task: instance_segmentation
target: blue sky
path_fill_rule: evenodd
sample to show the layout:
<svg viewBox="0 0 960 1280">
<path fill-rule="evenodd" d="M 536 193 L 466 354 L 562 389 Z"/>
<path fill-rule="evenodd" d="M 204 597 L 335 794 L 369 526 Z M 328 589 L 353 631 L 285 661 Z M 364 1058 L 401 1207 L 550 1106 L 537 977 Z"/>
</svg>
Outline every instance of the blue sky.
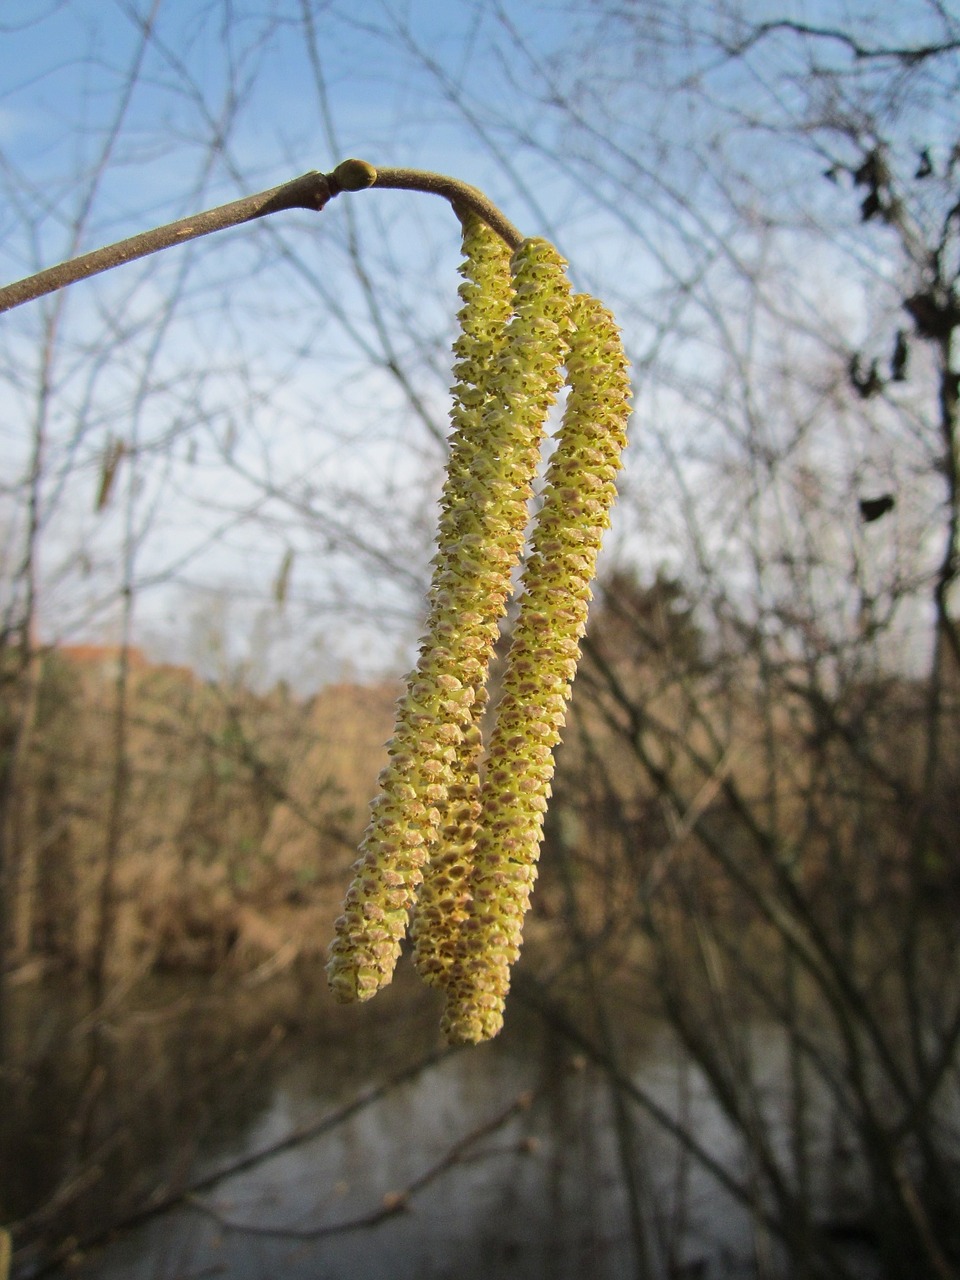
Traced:
<svg viewBox="0 0 960 1280">
<path fill-rule="evenodd" d="M 333 165 L 332 132 L 347 153 L 453 170 L 473 182 L 486 182 L 495 168 L 454 109 L 436 97 L 436 80 L 409 59 L 402 65 L 380 37 L 320 13 L 317 30 L 329 116 L 325 122 L 301 29 L 289 21 L 299 6 L 275 6 L 275 20 L 245 19 L 240 5 L 226 33 L 216 7 L 168 0 L 160 5 L 151 41 L 139 55 L 142 31 L 126 6 L 79 0 L 64 7 L 6 9 L 0 132 L 10 191 L 21 185 L 34 197 L 27 219 L 13 201 L 0 219 L 0 260 L 8 277 L 172 217 L 281 181 L 308 167 Z M 369 506 L 403 504 L 420 540 L 411 555 L 422 564 L 429 552 L 426 511 L 438 484 L 442 454 L 390 432 L 364 430 L 369 419 L 404 410 L 381 375 L 359 368 L 356 346 L 337 333 L 324 333 L 325 364 L 303 360 L 285 381 L 283 344 L 297 327 L 296 307 L 276 300 L 276 290 L 254 288 L 230 305 L 231 341 L 257 357 L 275 416 L 306 379 L 308 395 L 357 417 L 358 429 L 339 424 L 335 442 L 306 446 L 303 430 L 272 449 L 269 464 L 284 484 L 294 475 L 354 497 L 371 470 L 382 473 Z M 193 454 L 190 479 L 140 476 L 141 492 L 157 486 L 136 554 L 142 580 L 150 583 L 172 565 L 182 590 L 143 589 L 136 633 L 177 632 L 182 594 L 217 589 L 217 608 L 242 613 L 251 576 L 268 605 L 272 570 L 299 535 L 235 474 L 227 476 L 202 430 L 191 437 L 187 423 L 183 448 Z M 78 537 L 93 572 L 61 573 L 51 609 L 57 631 L 117 626 L 116 609 L 85 606 L 91 580 L 105 575 L 124 521 L 120 510 L 90 514 L 108 412 L 91 422 L 77 448 L 53 410 L 64 465 L 79 466 L 51 521 L 49 562 L 65 561 Z M 438 343 L 451 332 L 458 230 L 448 210 L 435 200 L 384 192 L 356 212 L 370 235 L 391 236 L 382 256 L 431 278 L 417 297 L 419 334 L 399 332 L 391 339 L 401 357 L 413 341 Z M 200 300 L 170 330 L 159 358 L 165 369 L 184 359 L 183 342 L 225 360 L 222 313 L 211 305 L 212 321 L 202 315 L 207 295 L 228 294 L 237 280 L 258 273 L 261 249 L 245 227 L 197 248 L 183 288 Z M 103 325 L 100 313 L 114 298 L 128 330 L 142 326 L 182 268 L 172 253 L 74 290 L 66 305 L 66 333 Z M 435 5 L 411 6 L 409 33 L 445 61 L 459 83 L 479 80 L 498 100 L 504 86 L 483 48 L 470 5 L 445 9 L 441 23 Z M 394 640 L 383 621 L 365 645 L 371 663 L 393 664 L 410 639 L 411 583 L 386 570 L 370 585 L 398 629 Z M 294 587 L 349 616 L 349 588 L 357 579 L 348 555 L 332 581 L 310 582 L 310 538 L 295 563 Z M 131 66 L 139 69 L 102 179 L 75 247 L 69 220 L 83 200 L 84 177 L 116 123 Z M 67 417 L 84 399 L 85 357 L 63 355 L 60 403 Z M 209 379 L 211 435 L 221 442 L 232 429 L 225 403 L 238 379 Z M 141 448 L 170 431 L 170 395 L 144 407 L 137 426 Z M 7 323 L 8 343 L 36 342 L 44 310 L 38 306 Z M 323 259 L 323 224 L 306 247 L 311 273 L 344 275 L 344 262 Z M 103 372 L 94 399 L 119 403 L 133 376 Z M 445 418 L 442 383 L 419 387 L 439 425 Z M 221 155 L 209 152 L 212 122 L 229 115 L 229 137 Z M 256 447 L 261 424 L 244 436 L 249 472 L 265 465 Z M 353 282 L 346 283 L 362 340 L 371 327 Z M 20 441 L 21 464 L 26 468 L 29 433 L 13 423 L 5 431 Z M 342 210 L 330 206 L 331 234 L 344 232 Z M 34 378 L 24 385 L 20 411 L 28 419 Z M 324 327 L 302 302 L 304 329 Z M 176 569 L 195 547 L 206 548 L 183 570 Z M 394 16 L 375 4 L 369 8 L 389 25 Z M 240 512 L 228 533 L 229 507 Z M 384 414 L 368 402 L 383 396 Z M 268 319 L 258 328 L 251 310 Z"/>
<path fill-rule="evenodd" d="M 374 161 L 445 169 L 484 187 L 524 231 L 553 237 L 570 259 L 572 279 L 614 305 L 636 365 L 639 422 L 610 552 L 693 573 L 689 522 L 678 478 L 701 490 L 697 513 L 735 570 L 741 492 L 728 454 L 747 409 L 730 396 L 728 344 L 742 344 L 757 377 L 778 376 L 778 328 L 752 317 L 748 270 L 770 272 L 769 305 L 814 320 L 792 357 L 808 384 L 843 366 L 843 343 L 885 344 L 892 321 L 888 249 L 878 229 L 859 227 L 856 194 L 822 181 L 823 161 L 730 113 L 796 111 L 807 55 L 789 36 L 773 37 L 745 71 L 685 39 L 682 24 L 707 10 L 652 4 L 643 43 L 610 6 L 559 4 L 314 3 L 315 63 L 298 0 L 72 0 L 66 4 L 7 1 L 0 10 L 0 277 L 13 278 L 81 250 L 359 153 Z M 188 658 L 191 635 L 216 621 L 233 658 L 248 656 L 250 636 L 281 654 L 268 667 L 300 662 L 313 644 L 316 671 L 396 667 L 415 635 L 441 466 L 456 282 L 457 226 L 437 199 L 376 191 L 335 203 L 322 215 L 290 214 L 164 254 L 0 319 L 1 441 L 25 474 L 37 420 L 38 390 L 48 375 L 41 614 L 47 638 L 117 636 L 124 565 L 136 591 L 133 636 Z M 864 444 L 852 426 L 848 444 L 821 445 L 817 466 L 839 496 L 856 469 L 887 484 L 894 451 Z M 931 8 L 919 0 L 894 12 L 850 5 L 865 39 L 924 37 Z M 941 97 L 905 120 L 899 135 L 907 152 L 948 129 Z M 114 437 L 130 448 L 107 508 L 93 510 L 102 460 Z M 835 5 L 792 3 L 782 11 L 810 23 L 835 20 Z M 290 598 L 280 609 L 271 594 L 279 564 L 294 551 Z M 829 41 L 817 50 L 825 66 L 848 65 L 845 50 Z M 788 429 L 781 391 L 770 398 L 771 432 Z M 41 360 L 50 317 L 61 305 L 50 369 Z M 137 62 L 145 16 L 155 9 L 156 24 Z M 782 10 L 766 2 L 746 7 L 753 18 Z M 89 170 L 106 153 L 110 161 L 93 187 Z M 8 508 L 1 515 L 18 536 L 23 528 Z"/>
</svg>

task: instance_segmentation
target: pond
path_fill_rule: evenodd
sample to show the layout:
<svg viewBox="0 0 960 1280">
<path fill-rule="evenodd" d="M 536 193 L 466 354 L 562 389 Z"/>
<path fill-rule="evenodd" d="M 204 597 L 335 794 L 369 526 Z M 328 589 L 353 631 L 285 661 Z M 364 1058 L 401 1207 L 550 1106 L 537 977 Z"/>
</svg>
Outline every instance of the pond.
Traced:
<svg viewBox="0 0 960 1280">
<path fill-rule="evenodd" d="M 737 1138 L 665 1025 L 633 1018 L 621 1068 L 649 1105 L 639 1110 L 578 1047 L 522 1000 L 513 998 L 503 1034 L 487 1046 L 444 1052 L 437 1038 L 437 1001 L 406 975 L 366 1006 L 339 1008 L 327 999 L 321 974 L 301 973 L 258 986 L 218 989 L 191 982 L 149 983 L 91 1024 L 82 992 L 54 987 L 20 991 L 8 1016 L 5 1103 L 0 1114 L 0 1220 L 28 1220 L 33 1238 L 64 1241 L 59 1273 L 37 1247 L 20 1248 L 15 1275 L 59 1274 L 101 1280 L 191 1280 L 202 1276 L 315 1278 L 542 1277 L 743 1277 L 778 1273 L 776 1248 L 756 1219 L 650 1113 L 683 1125 L 718 1166 L 737 1172 L 743 1163 Z M 777 1032 L 751 1028 L 755 1060 L 775 1106 L 784 1064 Z"/>
</svg>

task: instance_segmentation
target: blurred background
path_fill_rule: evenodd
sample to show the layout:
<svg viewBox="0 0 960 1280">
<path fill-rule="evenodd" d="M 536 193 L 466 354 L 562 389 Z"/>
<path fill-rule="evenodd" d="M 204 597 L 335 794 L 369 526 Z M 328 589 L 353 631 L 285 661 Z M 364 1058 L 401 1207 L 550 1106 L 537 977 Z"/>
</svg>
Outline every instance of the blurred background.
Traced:
<svg viewBox="0 0 960 1280">
<path fill-rule="evenodd" d="M 447 438 L 460 228 L 445 201 L 391 190 L 341 196 L 322 212 L 288 211 L 132 263 L 0 316 L 0 1277 L 8 1242 L 13 1276 L 239 1276 L 954 1277 L 960 1274 L 960 602 L 960 354 L 960 14 L 953 3 L 792 0 L 451 0 L 6 0 L 0 8 L 0 281 L 12 281 L 87 250 L 345 159 L 447 171 L 484 189 L 526 234 L 550 237 L 569 260 L 574 286 L 600 295 L 622 324 L 636 387 L 631 439 L 558 771 L 533 911 L 502 1037 L 475 1050 L 443 1051 L 436 1002 L 406 969 L 370 1006 L 340 1009 L 328 999 L 322 965 L 421 624 Z"/>
</svg>

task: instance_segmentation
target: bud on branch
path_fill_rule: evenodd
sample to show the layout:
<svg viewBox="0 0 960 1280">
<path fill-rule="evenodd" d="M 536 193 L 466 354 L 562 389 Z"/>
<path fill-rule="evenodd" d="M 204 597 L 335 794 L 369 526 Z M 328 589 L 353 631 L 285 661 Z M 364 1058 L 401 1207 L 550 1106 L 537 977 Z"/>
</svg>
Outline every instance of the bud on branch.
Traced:
<svg viewBox="0 0 960 1280">
<path fill-rule="evenodd" d="M 340 163 L 329 175 L 314 170 L 274 188 L 165 225 L 80 256 L 0 288 L 0 313 L 79 281 L 179 244 L 287 209 L 301 208 L 319 212 L 340 191 L 359 191 L 373 187 L 411 190 L 442 195 L 458 208 L 472 210 L 514 250 L 523 236 L 481 191 L 455 178 L 427 171 L 390 168 L 378 170 L 366 161 L 350 159 Z"/>
</svg>

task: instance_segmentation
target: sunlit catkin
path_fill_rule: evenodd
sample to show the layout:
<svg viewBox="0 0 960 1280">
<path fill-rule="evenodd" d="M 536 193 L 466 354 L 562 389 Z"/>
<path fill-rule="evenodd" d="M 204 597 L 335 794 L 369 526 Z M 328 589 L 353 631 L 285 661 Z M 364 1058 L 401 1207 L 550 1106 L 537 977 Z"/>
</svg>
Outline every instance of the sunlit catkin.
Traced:
<svg viewBox="0 0 960 1280">
<path fill-rule="evenodd" d="M 470 889 L 469 915 L 461 927 L 455 960 L 447 975 L 444 1032 L 450 1042 L 479 1042 L 500 1031 L 511 966 L 520 953 L 522 923 L 533 886 L 554 765 L 552 753 L 559 740 L 584 633 L 596 561 L 616 492 L 614 483 L 626 437 L 630 395 L 626 359 L 614 319 L 594 298 L 578 294 L 573 301 L 574 330 L 566 368 L 570 390 L 523 579 L 523 593 L 486 765 Z"/>
<path fill-rule="evenodd" d="M 339 1000 L 367 999 L 390 980 L 423 876 L 423 868 L 442 834 L 468 858 L 477 814 L 476 763 L 479 747 L 477 711 L 500 618 L 510 591 L 511 573 L 521 554 L 529 498 L 547 413 L 558 392 L 570 326 L 570 296 L 562 259 L 545 240 L 525 240 L 513 255 L 513 317 L 503 332 L 512 299 L 501 251 L 484 225 L 469 215 L 464 220 L 465 273 L 453 416 L 454 431 L 429 603 L 429 615 L 417 665 L 400 700 L 394 734 L 342 916 L 338 919 L 327 970 L 332 991 Z M 437 869 L 436 894 L 425 896 L 418 933 L 418 965 L 427 980 L 438 981 L 448 960 L 445 929 L 455 930 L 462 891 L 447 886 L 468 867 L 460 856 Z"/>
<path fill-rule="evenodd" d="M 461 597 L 467 608 L 437 623 L 449 632 L 450 644 L 469 653 L 463 674 L 475 690 L 471 716 L 450 769 L 445 802 L 441 807 L 438 838 L 432 848 L 411 921 L 414 965 L 428 985 L 440 984 L 447 962 L 448 939 L 455 934 L 465 914 L 466 888 L 479 810 L 479 763 L 482 747 L 480 724 L 486 700 L 486 678 L 509 585 L 509 573 L 499 564 L 488 567 L 488 590 L 476 575 L 464 574 L 459 551 L 484 544 L 486 532 L 516 526 L 525 514 L 515 507 L 521 496 L 495 476 L 488 488 L 476 481 L 477 462 L 498 448 L 498 434 L 485 431 L 484 411 L 500 403 L 497 387 L 500 369 L 498 358 L 506 342 L 513 295 L 512 286 L 498 307 L 490 307 L 491 283 L 509 277 L 509 250 L 474 214 L 463 214 L 464 238 L 461 332 L 454 345 L 456 383 L 453 390 L 451 450 L 441 509 L 431 606 L 449 615 Z M 468 599 L 469 595 L 486 596 L 486 612 Z"/>
</svg>

